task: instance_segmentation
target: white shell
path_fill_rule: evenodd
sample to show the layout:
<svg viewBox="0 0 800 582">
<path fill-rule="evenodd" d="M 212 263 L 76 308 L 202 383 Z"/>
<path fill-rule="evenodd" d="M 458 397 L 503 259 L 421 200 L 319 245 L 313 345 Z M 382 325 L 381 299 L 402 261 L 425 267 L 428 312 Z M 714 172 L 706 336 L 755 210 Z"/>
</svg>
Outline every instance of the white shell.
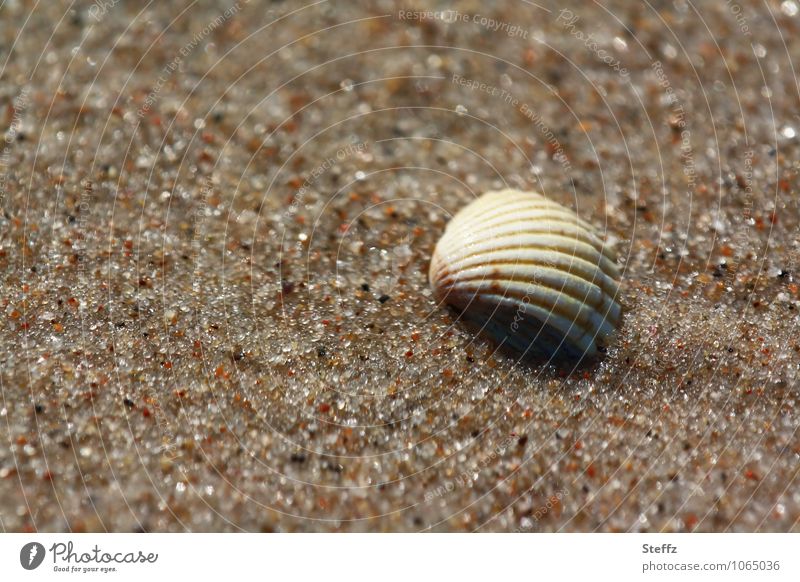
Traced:
<svg viewBox="0 0 800 582">
<path fill-rule="evenodd" d="M 501 343 L 527 356 L 540 357 L 564 356 L 578 359 L 597 355 L 619 324 L 622 309 L 617 298 L 619 290 L 619 272 L 613 255 L 589 224 L 578 217 L 575 212 L 547 199 L 538 193 L 508 189 L 487 193 L 472 202 L 454 216 L 436 247 L 430 264 L 429 279 L 437 299 L 456 308 L 464 318 Z"/>
</svg>

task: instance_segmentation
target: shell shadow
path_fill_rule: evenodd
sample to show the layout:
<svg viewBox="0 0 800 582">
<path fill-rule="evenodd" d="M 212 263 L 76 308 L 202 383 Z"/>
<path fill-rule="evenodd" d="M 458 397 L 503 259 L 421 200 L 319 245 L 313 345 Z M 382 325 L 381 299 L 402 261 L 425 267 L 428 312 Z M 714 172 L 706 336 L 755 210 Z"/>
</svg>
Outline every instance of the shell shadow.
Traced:
<svg viewBox="0 0 800 582">
<path fill-rule="evenodd" d="M 472 333 L 490 341 L 495 347 L 497 352 L 514 361 L 516 365 L 532 372 L 540 372 L 543 366 L 551 366 L 557 373 L 595 372 L 606 355 L 611 338 L 598 343 L 596 352 L 591 354 L 580 351 L 571 343 L 563 340 L 563 334 L 547 323 L 529 320 L 509 323 L 501 317 L 471 319 L 466 311 L 461 312 L 451 304 L 449 308 L 456 316 L 457 321 Z"/>
</svg>

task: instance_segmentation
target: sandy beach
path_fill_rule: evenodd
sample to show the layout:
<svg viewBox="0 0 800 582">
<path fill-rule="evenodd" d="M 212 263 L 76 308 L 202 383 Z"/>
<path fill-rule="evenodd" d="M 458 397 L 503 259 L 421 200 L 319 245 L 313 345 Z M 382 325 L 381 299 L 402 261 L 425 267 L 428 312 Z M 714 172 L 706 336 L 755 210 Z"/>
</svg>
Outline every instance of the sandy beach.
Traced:
<svg viewBox="0 0 800 582">
<path fill-rule="evenodd" d="M 320 531 L 649 532 L 800 531 L 799 230 L 800 115 L 796 66 L 800 61 L 800 7 L 795 1 L 677 2 L 415 2 L 124 2 L 6 2 L 0 9 L 0 112 L 4 134 L 0 159 L 0 532 Z M 435 301 L 427 280 L 431 252 L 453 214 L 485 191 L 507 187 L 536 191 L 574 210 L 616 248 L 622 280 L 623 322 L 602 359 L 576 368 L 515 360 Z"/>
</svg>

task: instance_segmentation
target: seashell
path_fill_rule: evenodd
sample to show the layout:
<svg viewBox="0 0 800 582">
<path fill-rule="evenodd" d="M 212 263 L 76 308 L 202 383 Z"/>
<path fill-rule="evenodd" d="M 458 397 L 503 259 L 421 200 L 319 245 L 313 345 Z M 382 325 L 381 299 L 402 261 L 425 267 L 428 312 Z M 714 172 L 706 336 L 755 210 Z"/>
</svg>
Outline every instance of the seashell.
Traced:
<svg viewBox="0 0 800 582">
<path fill-rule="evenodd" d="M 577 359 L 596 356 L 602 350 L 619 324 L 622 310 L 618 299 L 620 274 L 613 254 L 596 233 L 592 226 L 578 217 L 575 212 L 547 199 L 538 193 L 506 189 L 486 193 L 466 206 L 453 217 L 435 248 L 429 269 L 429 279 L 437 299 L 454 307 L 466 321 L 480 328 L 480 332 L 528 357 L 551 357 Z"/>
</svg>

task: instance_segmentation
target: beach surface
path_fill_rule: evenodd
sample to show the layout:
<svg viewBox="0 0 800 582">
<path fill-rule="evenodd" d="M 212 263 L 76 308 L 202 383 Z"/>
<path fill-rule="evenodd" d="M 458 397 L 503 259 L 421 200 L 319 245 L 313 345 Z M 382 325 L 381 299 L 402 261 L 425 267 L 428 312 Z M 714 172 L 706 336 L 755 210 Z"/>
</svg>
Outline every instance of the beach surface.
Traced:
<svg viewBox="0 0 800 582">
<path fill-rule="evenodd" d="M 527 531 L 800 531 L 799 246 L 800 97 L 795 69 L 800 60 L 800 18 L 797 2 L 476 2 L 222 2 L 6 2 L 0 9 L 0 113 L 5 131 L 0 165 L 0 531 Z M 455 313 L 435 301 L 426 279 L 431 253 L 451 216 L 482 192 L 507 187 L 539 191 L 593 224 L 619 256 L 625 314 L 618 335 L 601 360 L 578 367 L 518 361 L 464 326 Z"/>
</svg>

